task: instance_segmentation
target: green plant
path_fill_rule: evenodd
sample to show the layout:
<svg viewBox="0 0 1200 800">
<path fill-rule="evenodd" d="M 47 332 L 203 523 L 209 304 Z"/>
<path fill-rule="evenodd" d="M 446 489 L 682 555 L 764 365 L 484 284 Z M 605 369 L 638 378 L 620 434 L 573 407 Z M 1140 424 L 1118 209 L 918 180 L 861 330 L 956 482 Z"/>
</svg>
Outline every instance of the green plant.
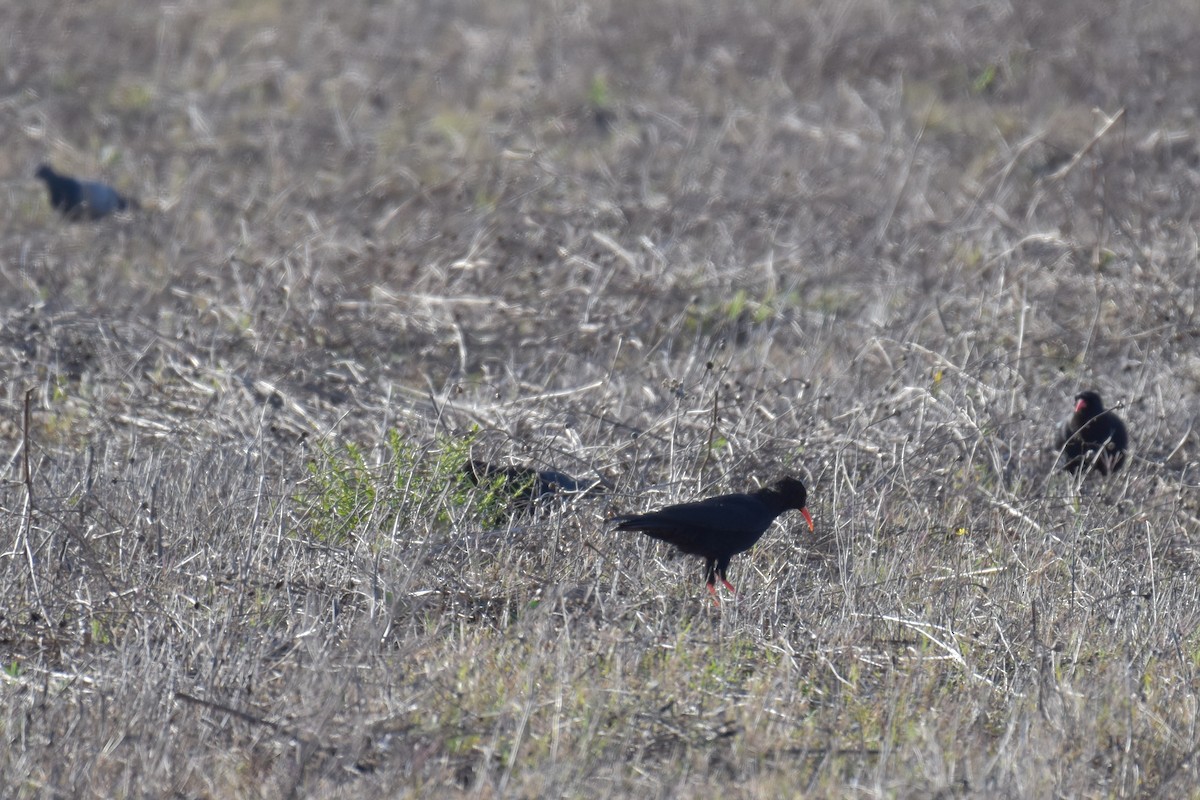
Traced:
<svg viewBox="0 0 1200 800">
<path fill-rule="evenodd" d="M 469 478 L 466 467 L 478 432 L 475 428 L 462 435 L 442 434 L 430 445 L 421 445 L 406 438 L 398 429 L 389 432 L 376 464 L 370 464 L 362 449 L 353 443 L 322 448 L 308 466 L 309 478 L 297 499 L 306 510 L 310 527 L 317 538 L 332 543 L 344 543 L 367 523 L 383 531 L 419 523 L 445 527 L 451 523 L 455 511 L 471 505 L 482 526 L 500 525 L 512 514 L 516 499 L 529 490 L 531 481 L 515 481 L 501 474 L 476 486 Z"/>
</svg>

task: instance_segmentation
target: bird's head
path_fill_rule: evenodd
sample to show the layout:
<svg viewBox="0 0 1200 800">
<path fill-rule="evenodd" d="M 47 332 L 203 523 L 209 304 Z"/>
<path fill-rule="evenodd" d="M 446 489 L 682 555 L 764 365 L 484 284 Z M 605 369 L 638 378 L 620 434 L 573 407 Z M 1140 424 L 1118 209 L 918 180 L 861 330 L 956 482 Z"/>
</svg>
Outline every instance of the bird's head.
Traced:
<svg viewBox="0 0 1200 800">
<path fill-rule="evenodd" d="M 1103 411 L 1104 407 L 1099 393 L 1093 390 L 1086 390 L 1076 395 L 1075 413 L 1084 415 L 1089 418 L 1095 416 Z"/>
<path fill-rule="evenodd" d="M 788 476 L 775 481 L 770 488 L 786 502 L 786 507 L 799 510 L 805 519 L 811 531 L 815 529 L 811 515 L 806 507 L 807 497 L 807 489 L 799 479 Z"/>
</svg>

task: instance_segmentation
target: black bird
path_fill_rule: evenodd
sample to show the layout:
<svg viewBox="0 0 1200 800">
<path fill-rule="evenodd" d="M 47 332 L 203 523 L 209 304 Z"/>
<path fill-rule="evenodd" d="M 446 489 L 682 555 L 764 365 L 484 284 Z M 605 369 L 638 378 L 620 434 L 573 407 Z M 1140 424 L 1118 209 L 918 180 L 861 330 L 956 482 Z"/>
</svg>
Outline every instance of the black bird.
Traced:
<svg viewBox="0 0 1200 800">
<path fill-rule="evenodd" d="M 1084 469 L 1093 469 L 1103 475 L 1107 475 L 1118 470 L 1124 463 L 1128 440 L 1126 428 L 1122 420 L 1112 411 L 1104 408 L 1100 395 L 1095 390 L 1086 390 L 1077 395 L 1074 413 L 1061 423 L 1056 440 L 1056 446 L 1066 459 L 1064 469 L 1076 473 Z"/>
<path fill-rule="evenodd" d="M 48 165 L 43 164 L 35 171 L 35 176 L 45 182 L 49 193 L 51 206 L 61 212 L 64 217 L 73 220 L 96 220 L 115 212 L 140 208 L 136 200 L 123 196 L 110 186 L 101 182 L 81 180 L 57 173 Z"/>
<path fill-rule="evenodd" d="M 657 511 L 639 515 L 618 516 L 611 520 L 620 531 L 638 531 L 671 544 L 684 553 L 702 556 L 705 560 L 706 583 L 709 591 L 716 598 L 715 582 L 718 577 L 731 592 L 736 591 L 727 578 L 727 572 L 732 556 L 747 550 L 757 542 L 778 516 L 790 509 L 799 510 L 806 520 L 811 532 L 814 528 L 812 518 L 806 507 L 807 493 L 802 481 L 792 477 L 784 477 L 765 487 L 753 492 L 718 496 L 699 501 L 669 506 Z"/>
<path fill-rule="evenodd" d="M 528 467 L 504 466 L 472 459 L 463 465 L 463 473 L 475 485 L 498 482 L 499 490 L 510 497 L 515 510 L 532 514 L 538 501 L 551 496 L 569 496 L 580 495 L 591 491 L 599 485 L 600 480 L 582 481 L 562 472 L 551 470 L 538 470 Z"/>
</svg>

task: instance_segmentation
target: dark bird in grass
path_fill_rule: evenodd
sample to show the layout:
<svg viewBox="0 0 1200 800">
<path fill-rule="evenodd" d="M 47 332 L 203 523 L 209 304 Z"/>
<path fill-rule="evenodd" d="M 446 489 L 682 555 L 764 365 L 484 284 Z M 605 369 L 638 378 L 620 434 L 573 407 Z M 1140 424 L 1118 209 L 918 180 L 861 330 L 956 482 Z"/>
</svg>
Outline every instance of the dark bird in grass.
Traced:
<svg viewBox="0 0 1200 800">
<path fill-rule="evenodd" d="M 571 497 L 587 493 L 599 486 L 600 480 L 582 481 L 562 472 L 551 470 L 538 470 L 528 467 L 504 466 L 473 459 L 464 464 L 463 473 L 475 485 L 494 485 L 499 493 L 509 498 L 514 510 L 523 513 L 532 513 L 539 502 L 554 496 Z"/>
<path fill-rule="evenodd" d="M 732 592 L 736 591 L 726 577 L 732 556 L 747 550 L 757 542 L 778 516 L 791 509 L 800 511 L 808 524 L 810 531 L 814 529 L 812 518 L 806 507 L 807 493 L 802 481 L 792 477 L 784 477 L 765 487 L 753 492 L 718 496 L 699 501 L 669 506 L 647 514 L 618 516 L 611 520 L 620 531 L 637 531 L 672 544 L 682 552 L 704 557 L 707 588 L 716 597 L 715 584 L 717 577 Z"/>
<path fill-rule="evenodd" d="M 1112 411 L 1104 408 L 1100 395 L 1095 390 L 1088 390 L 1077 394 L 1074 412 L 1059 426 L 1056 442 L 1056 446 L 1065 459 L 1064 469 L 1075 473 L 1093 469 L 1103 475 L 1107 475 L 1118 470 L 1124 463 L 1128 441 L 1126 428 L 1122 420 Z"/>
<path fill-rule="evenodd" d="M 101 182 L 81 180 L 57 173 L 49 165 L 38 166 L 35 176 L 45 182 L 49 193 L 51 206 L 69 220 L 96 220 L 116 212 L 140 208 L 136 200 L 123 196 L 110 186 Z"/>
</svg>

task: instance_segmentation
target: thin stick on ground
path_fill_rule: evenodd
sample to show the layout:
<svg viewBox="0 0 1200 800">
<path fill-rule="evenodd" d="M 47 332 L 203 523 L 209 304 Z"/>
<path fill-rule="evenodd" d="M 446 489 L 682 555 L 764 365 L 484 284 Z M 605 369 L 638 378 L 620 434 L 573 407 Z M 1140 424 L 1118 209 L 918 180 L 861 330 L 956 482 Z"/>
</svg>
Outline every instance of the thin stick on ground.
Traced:
<svg viewBox="0 0 1200 800">
<path fill-rule="evenodd" d="M 48 616 L 38 582 L 35 561 L 31 544 L 32 522 L 36 510 L 30 462 L 31 422 L 31 408 L 34 389 L 30 388 L 25 392 L 23 414 L 22 479 L 25 489 L 25 494 L 19 545 L 24 551 L 29 569 L 29 575 L 32 591 L 43 620 L 48 620 Z"/>
</svg>

